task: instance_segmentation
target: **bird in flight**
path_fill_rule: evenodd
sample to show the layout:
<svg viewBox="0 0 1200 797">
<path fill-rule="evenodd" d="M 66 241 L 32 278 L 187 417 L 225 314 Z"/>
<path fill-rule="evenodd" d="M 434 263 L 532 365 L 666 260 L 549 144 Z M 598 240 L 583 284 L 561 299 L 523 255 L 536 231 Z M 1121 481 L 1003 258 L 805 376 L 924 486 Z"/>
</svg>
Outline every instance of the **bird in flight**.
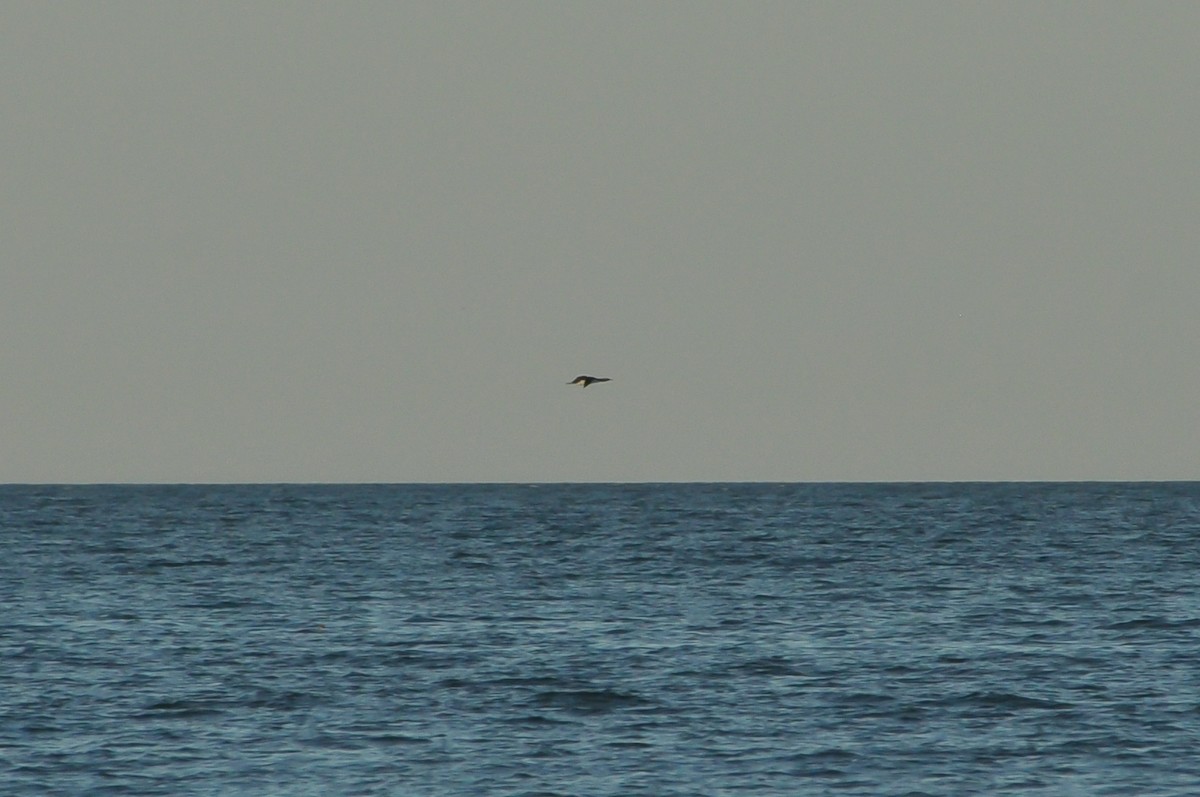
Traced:
<svg viewBox="0 0 1200 797">
<path fill-rule="evenodd" d="M 591 384 L 601 382 L 611 381 L 611 378 L 603 378 L 584 375 L 580 375 L 567 384 L 572 385 L 578 384 L 585 388 Z"/>
</svg>

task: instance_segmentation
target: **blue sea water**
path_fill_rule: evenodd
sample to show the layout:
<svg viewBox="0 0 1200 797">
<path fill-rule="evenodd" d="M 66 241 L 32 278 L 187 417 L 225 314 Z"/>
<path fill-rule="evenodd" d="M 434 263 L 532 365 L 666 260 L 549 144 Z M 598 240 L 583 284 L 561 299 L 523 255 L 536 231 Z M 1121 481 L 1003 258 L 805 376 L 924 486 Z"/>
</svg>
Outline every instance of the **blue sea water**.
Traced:
<svg viewBox="0 0 1200 797">
<path fill-rule="evenodd" d="M 7 795 L 458 795 L 553 796 L 790 795 L 1196 795 L 1200 787 L 1200 484 L 845 484 L 210 486 L 0 486 L 0 791 Z"/>
</svg>

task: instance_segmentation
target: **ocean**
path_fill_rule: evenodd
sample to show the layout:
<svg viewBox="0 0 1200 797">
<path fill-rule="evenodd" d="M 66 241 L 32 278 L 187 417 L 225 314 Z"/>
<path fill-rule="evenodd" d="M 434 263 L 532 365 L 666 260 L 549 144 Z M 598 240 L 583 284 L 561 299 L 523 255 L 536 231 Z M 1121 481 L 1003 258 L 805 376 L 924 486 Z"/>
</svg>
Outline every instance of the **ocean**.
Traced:
<svg viewBox="0 0 1200 797">
<path fill-rule="evenodd" d="M 344 795 L 558 797 L 837 795 L 1141 795 L 1200 795 L 1200 483 L 997 484 L 784 484 L 3 486 L 0 501 L 0 792 L 17 797 L 72 795 Z"/>
</svg>

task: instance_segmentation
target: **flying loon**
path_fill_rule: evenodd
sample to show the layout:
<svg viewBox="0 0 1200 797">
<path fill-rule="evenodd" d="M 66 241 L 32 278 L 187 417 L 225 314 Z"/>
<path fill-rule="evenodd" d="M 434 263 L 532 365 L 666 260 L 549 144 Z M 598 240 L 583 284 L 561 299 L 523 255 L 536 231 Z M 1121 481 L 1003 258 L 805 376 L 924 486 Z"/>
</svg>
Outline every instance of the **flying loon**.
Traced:
<svg viewBox="0 0 1200 797">
<path fill-rule="evenodd" d="M 567 384 L 572 385 L 578 384 L 585 388 L 591 384 L 601 382 L 611 381 L 611 378 L 603 378 L 584 375 L 580 375 Z"/>
</svg>

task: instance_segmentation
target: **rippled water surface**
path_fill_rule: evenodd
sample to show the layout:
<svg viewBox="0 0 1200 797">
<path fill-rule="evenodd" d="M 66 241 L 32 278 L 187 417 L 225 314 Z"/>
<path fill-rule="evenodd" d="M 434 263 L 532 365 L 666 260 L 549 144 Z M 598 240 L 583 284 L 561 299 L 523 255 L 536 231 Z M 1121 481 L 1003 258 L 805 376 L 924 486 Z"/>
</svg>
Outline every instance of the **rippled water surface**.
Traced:
<svg viewBox="0 0 1200 797">
<path fill-rule="evenodd" d="M 0 487 L 0 769 L 10 795 L 653 795 L 1196 795 L 1200 789 L 1200 485 L 713 485 Z"/>
</svg>

